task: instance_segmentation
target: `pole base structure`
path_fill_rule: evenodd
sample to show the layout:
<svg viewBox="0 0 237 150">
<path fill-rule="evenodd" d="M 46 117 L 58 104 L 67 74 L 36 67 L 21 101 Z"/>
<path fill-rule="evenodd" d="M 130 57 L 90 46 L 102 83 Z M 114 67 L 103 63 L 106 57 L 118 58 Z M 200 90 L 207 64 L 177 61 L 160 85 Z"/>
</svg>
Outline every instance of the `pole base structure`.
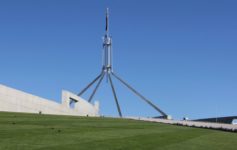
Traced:
<svg viewBox="0 0 237 150">
<path fill-rule="evenodd" d="M 107 75 L 109 82 L 110 83 L 113 94 L 117 108 L 119 116 L 122 117 L 122 114 L 120 106 L 118 100 L 116 93 L 115 86 L 114 88 L 113 82 L 111 76 L 111 70 L 109 69 L 107 70 L 103 68 L 101 74 L 99 75 L 90 83 L 77 95 L 80 96 L 88 90 L 92 85 L 96 83 L 97 80 L 98 82 L 95 88 L 89 98 L 88 102 L 91 103 L 93 98 L 97 91 L 101 83 L 104 78 L 105 75 Z"/>
<path fill-rule="evenodd" d="M 118 76 L 110 70 L 109 71 L 104 69 L 102 69 L 102 71 L 100 75 L 99 75 L 77 95 L 80 96 L 85 92 L 94 84 L 98 81 L 98 82 L 90 97 L 89 98 L 88 102 L 90 102 L 91 103 L 93 98 L 95 95 L 101 83 L 104 78 L 105 75 L 107 75 L 109 81 L 113 94 L 119 116 L 122 117 L 122 113 L 121 110 L 117 96 L 116 92 L 111 76 L 115 77 L 115 78 L 128 88 L 130 90 L 137 96 L 139 97 L 157 111 L 163 116 L 159 117 L 162 118 L 167 119 L 168 115 L 157 106 L 138 92 L 131 86 Z"/>
</svg>

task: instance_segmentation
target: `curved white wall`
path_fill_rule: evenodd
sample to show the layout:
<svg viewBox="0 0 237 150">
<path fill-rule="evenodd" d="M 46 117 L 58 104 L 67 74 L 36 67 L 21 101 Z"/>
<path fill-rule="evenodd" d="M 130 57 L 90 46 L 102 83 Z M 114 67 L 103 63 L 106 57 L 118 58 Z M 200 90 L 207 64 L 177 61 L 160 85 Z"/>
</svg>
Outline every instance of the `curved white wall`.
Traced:
<svg viewBox="0 0 237 150">
<path fill-rule="evenodd" d="M 86 116 L 99 116 L 99 103 L 97 102 L 93 105 L 80 97 L 74 94 L 64 90 L 62 92 L 62 104 L 57 103 L 51 100 L 49 100 L 30 94 L 11 88 L 0 84 L 0 111 L 17 112 L 37 113 L 41 112 L 43 114 L 48 114 L 65 115 Z M 77 101 L 74 108 L 70 108 L 70 99 Z"/>
</svg>

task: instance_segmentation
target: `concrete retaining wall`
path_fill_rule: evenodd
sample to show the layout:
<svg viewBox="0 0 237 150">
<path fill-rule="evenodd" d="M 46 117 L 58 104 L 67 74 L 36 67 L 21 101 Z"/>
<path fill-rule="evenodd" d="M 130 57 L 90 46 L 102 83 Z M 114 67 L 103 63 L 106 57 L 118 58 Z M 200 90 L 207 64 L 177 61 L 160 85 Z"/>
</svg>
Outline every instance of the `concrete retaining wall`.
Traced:
<svg viewBox="0 0 237 150">
<path fill-rule="evenodd" d="M 84 100 L 76 95 L 70 92 L 63 90 L 62 93 L 62 103 L 60 104 L 55 102 L 51 100 L 46 99 L 30 94 L 11 88 L 0 84 L 0 111 L 15 112 L 39 113 L 46 114 L 65 115 L 86 116 L 99 116 L 99 103 L 97 102 L 93 105 Z M 75 106 L 74 108 L 70 108 L 70 102 L 71 100 L 76 101 Z"/>
<path fill-rule="evenodd" d="M 228 124 L 216 123 L 201 122 L 195 121 L 184 121 L 174 120 L 160 119 L 150 118 L 134 117 L 128 117 L 129 119 L 138 120 L 153 122 L 164 123 L 168 124 L 179 125 L 193 127 L 203 128 L 214 129 L 229 131 L 235 131 L 236 133 L 237 129 L 237 125 Z"/>
</svg>

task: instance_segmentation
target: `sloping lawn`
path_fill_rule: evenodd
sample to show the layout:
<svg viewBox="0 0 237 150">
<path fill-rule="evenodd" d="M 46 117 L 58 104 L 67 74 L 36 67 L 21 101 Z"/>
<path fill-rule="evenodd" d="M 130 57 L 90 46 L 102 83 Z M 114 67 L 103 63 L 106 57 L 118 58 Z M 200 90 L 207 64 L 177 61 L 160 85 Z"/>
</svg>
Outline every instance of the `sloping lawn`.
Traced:
<svg viewBox="0 0 237 150">
<path fill-rule="evenodd" d="M 193 128 L 170 125 L 122 119 L 102 118 L 78 117 L 43 115 L 33 114 L 11 113 L 0 112 L 0 150 L 39 150 L 43 149 L 54 150 L 88 150 L 108 150 L 112 149 L 121 150 L 187 150 L 237 150 L 237 133 L 233 133 L 213 130 Z"/>
</svg>

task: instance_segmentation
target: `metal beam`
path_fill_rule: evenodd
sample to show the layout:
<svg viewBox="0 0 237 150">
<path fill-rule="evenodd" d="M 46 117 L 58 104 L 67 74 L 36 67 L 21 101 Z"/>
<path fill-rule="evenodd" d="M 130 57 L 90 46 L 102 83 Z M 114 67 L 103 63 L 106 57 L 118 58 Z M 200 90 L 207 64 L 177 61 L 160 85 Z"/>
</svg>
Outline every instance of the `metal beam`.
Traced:
<svg viewBox="0 0 237 150">
<path fill-rule="evenodd" d="M 117 97 L 113 83 L 111 77 L 109 73 L 108 76 L 112 90 L 113 94 L 116 104 L 118 112 L 120 117 L 122 117 L 122 115 L 119 103 Z"/>
<path fill-rule="evenodd" d="M 103 73 L 103 72 L 99 75 L 90 83 L 77 95 L 80 96 L 89 88 L 100 78 Z"/>
<path fill-rule="evenodd" d="M 129 89 L 139 97 L 151 106 L 160 113 L 164 116 L 167 116 L 167 114 L 165 113 L 159 108 L 155 105 L 149 100 L 143 96 L 128 84 L 115 74 L 112 72 L 112 75 L 121 82 Z"/>
<path fill-rule="evenodd" d="M 88 101 L 89 102 L 91 102 L 100 84 L 104 77 L 105 73 L 102 73 L 101 77 L 93 92 Z"/>
</svg>

